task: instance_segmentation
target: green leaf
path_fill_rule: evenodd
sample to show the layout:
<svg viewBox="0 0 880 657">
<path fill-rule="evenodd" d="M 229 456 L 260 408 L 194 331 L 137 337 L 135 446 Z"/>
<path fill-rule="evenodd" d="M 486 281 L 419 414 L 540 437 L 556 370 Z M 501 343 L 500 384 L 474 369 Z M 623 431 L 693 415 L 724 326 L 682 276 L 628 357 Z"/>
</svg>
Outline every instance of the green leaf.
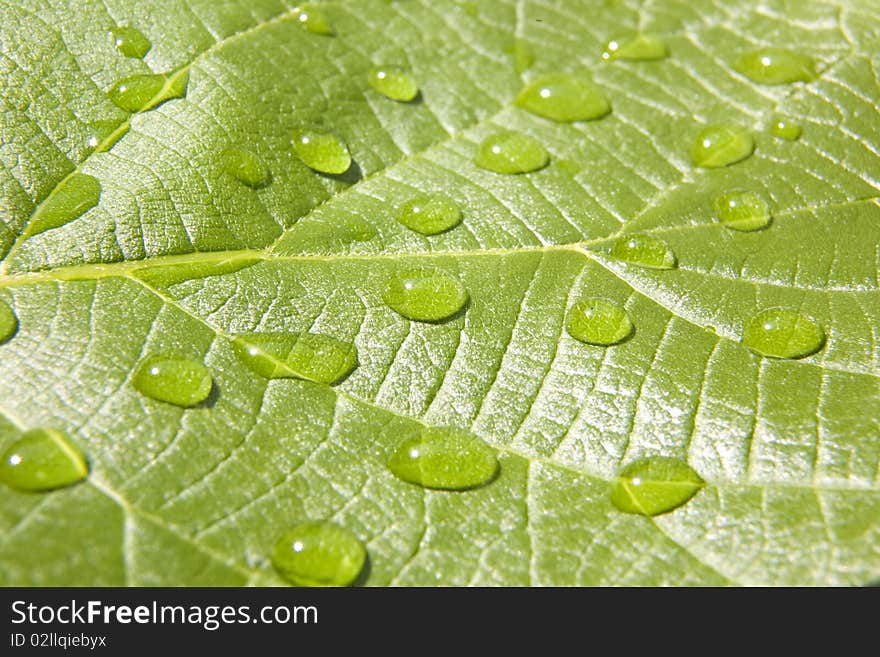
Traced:
<svg viewBox="0 0 880 657">
<path fill-rule="evenodd" d="M 17 316 L 17 330 L 0 347 L 0 449 L 36 427 L 63 431 L 89 461 L 87 481 L 48 493 L 1 492 L 0 499 L 0 585 L 231 585 L 284 583 L 271 564 L 273 546 L 286 532 L 305 523 L 328 522 L 348 530 L 367 548 L 371 585 L 861 584 L 880 578 L 880 206 L 879 7 L 857 0 L 737 2 L 354 0 L 319 3 L 333 35 L 301 29 L 296 11 L 279 1 L 96 2 L 7 1 L 0 4 L 4 74 L 0 120 L 0 296 Z M 437 426 L 469 431 L 497 451 L 501 469 L 488 484 L 464 491 L 426 489 L 396 477 L 387 466 L 403 440 Z M 235 355 L 235 335 L 320 334 L 356 348 L 357 367 L 333 386 L 300 376 L 266 379 Z M 705 484 L 680 506 L 653 517 L 616 510 L 610 493 L 625 466 L 651 456 L 687 463 Z M 383 290 L 396 273 L 437 268 L 468 291 L 462 310 L 437 321 L 411 321 L 383 303 Z M 514 101 L 532 80 L 568 74 L 601 90 L 612 112 L 591 121 L 555 122 L 519 108 Z M 132 385 L 138 363 L 156 353 L 205 363 L 214 381 L 209 398 L 189 409 L 146 397 Z M 826 336 L 820 350 L 798 359 L 765 358 L 741 343 L 747 321 L 765 308 L 787 308 L 809 318 Z M 596 297 L 623 307 L 635 330 L 617 345 L 598 346 L 571 338 L 565 316 L 576 301 Z M 504 130 L 524 134 L 548 151 L 548 166 L 508 176 L 474 164 L 481 143 Z M 812 57 L 816 79 L 776 85 L 755 83 L 734 68 L 742 53 L 777 47 Z M 754 138 L 754 154 L 726 167 L 696 167 L 690 157 L 694 139 L 709 125 L 737 125 Z M 411 231 L 397 219 L 405 203 L 423 194 L 443 194 L 462 209 L 462 223 L 434 236 Z M 305 130 L 336 134 L 354 162 L 340 175 L 322 175 L 305 164 L 290 141 Z M 716 218 L 715 200 L 736 189 L 765 198 L 773 220 L 762 231 L 731 231 Z M 118 80 L 151 73 L 176 82 L 137 113 L 124 112 L 106 94 Z M 613 244 L 637 233 L 657 239 L 674 253 L 673 268 L 654 269 L 613 257 Z M 669 57 L 639 61 L 601 58 L 608 40 L 641 33 L 664 42 Z M 421 92 L 412 102 L 394 102 L 369 86 L 375 65 L 405 69 Z M 119 52 L 110 28 L 135 27 L 152 45 L 142 60 Z M 97 204 L 58 197 L 80 174 L 99 181 Z M 772 135 L 780 116 L 803 127 L 794 142 Z M 244 182 L 228 164 L 228 152 L 249 153 Z M 52 215 L 39 232 L 29 221 Z"/>
</svg>

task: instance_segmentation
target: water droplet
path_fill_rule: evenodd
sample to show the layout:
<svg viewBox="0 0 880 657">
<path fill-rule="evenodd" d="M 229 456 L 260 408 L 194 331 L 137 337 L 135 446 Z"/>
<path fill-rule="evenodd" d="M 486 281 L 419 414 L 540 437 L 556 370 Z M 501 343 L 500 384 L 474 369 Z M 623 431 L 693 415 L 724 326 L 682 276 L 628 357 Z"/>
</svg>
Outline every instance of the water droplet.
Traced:
<svg viewBox="0 0 880 657">
<path fill-rule="evenodd" d="M 229 148 L 223 154 L 223 167 L 226 172 L 249 187 L 256 188 L 263 187 L 269 183 L 271 176 L 269 169 L 261 159 L 251 151 L 241 148 Z"/>
<path fill-rule="evenodd" d="M 208 369 L 200 362 L 190 359 L 167 356 L 152 356 L 144 360 L 135 373 L 132 380 L 133 386 L 141 393 L 154 399 L 183 407 L 192 407 L 206 400 L 212 391 L 212 378 Z"/>
<path fill-rule="evenodd" d="M 735 70 L 757 83 L 772 85 L 786 84 L 799 81 L 808 82 L 816 78 L 815 64 L 811 57 L 782 49 L 769 47 L 760 49 L 741 55 L 734 64 Z"/>
<path fill-rule="evenodd" d="M 633 61 L 644 61 L 664 59 L 669 53 L 666 43 L 654 36 L 643 34 L 630 39 L 613 39 L 606 44 L 602 57 L 604 60 L 611 61 L 617 59 Z"/>
<path fill-rule="evenodd" d="M 513 46 L 514 67 L 517 74 L 521 74 L 530 68 L 533 64 L 535 60 L 535 55 L 530 45 L 522 39 L 516 39 Z"/>
<path fill-rule="evenodd" d="M 362 571 L 366 561 L 366 550 L 361 541 L 350 531 L 331 523 L 310 522 L 298 526 L 282 535 L 274 546 L 271 560 L 274 567 L 286 580 L 295 585 L 317 587 L 348 586 L 354 583 Z"/>
<path fill-rule="evenodd" d="M 590 344 L 604 346 L 616 344 L 630 336 L 633 330 L 633 325 L 626 311 L 621 305 L 602 298 L 588 298 L 576 302 L 569 310 L 566 319 L 566 330 L 575 339 Z"/>
<path fill-rule="evenodd" d="M 613 245 L 611 251 L 611 256 L 617 259 L 644 267 L 655 269 L 672 269 L 676 267 L 677 263 L 675 255 L 671 248 L 663 240 L 647 235 L 632 235 L 619 238 Z"/>
<path fill-rule="evenodd" d="M 543 168 L 549 161 L 549 155 L 545 148 L 536 140 L 523 134 L 509 131 L 504 131 L 491 136 L 485 139 L 480 146 L 474 161 L 478 166 L 497 173 L 508 174 L 515 174 L 531 172 Z"/>
<path fill-rule="evenodd" d="M 239 359 L 251 369 L 265 378 L 300 378 L 326 384 L 333 384 L 339 382 L 354 370 L 358 363 L 356 345 L 320 333 L 304 332 L 287 333 L 255 333 L 238 335 L 233 339 L 232 346 Z"/>
<path fill-rule="evenodd" d="M 718 124 L 705 127 L 698 135 L 693 144 L 691 153 L 693 161 L 696 166 L 708 168 L 723 167 L 740 161 L 750 156 L 754 150 L 755 144 L 753 136 L 747 131 L 739 127 L 727 124 Z"/>
<path fill-rule="evenodd" d="M 151 42 L 141 31 L 136 28 L 127 26 L 116 26 L 110 30 L 110 34 L 118 50 L 127 57 L 142 58 L 147 54 L 151 47 Z"/>
<path fill-rule="evenodd" d="M 335 31 L 332 25 L 322 10 L 317 5 L 310 3 L 306 3 L 292 9 L 294 19 L 298 25 L 312 33 L 328 36 L 334 35 Z"/>
<path fill-rule="evenodd" d="M 382 297 L 386 304 L 399 314 L 409 319 L 419 321 L 438 321 L 446 319 L 459 312 L 468 301 L 468 293 L 458 279 L 439 269 L 426 268 L 402 271 L 394 274 L 386 284 Z"/>
<path fill-rule="evenodd" d="M 391 472 L 404 481 L 430 488 L 450 490 L 460 490 L 472 488 L 486 484 L 494 478 L 500 467 L 495 450 L 470 432 L 450 427 L 425 428 L 420 434 L 401 443 L 387 464 Z"/>
<path fill-rule="evenodd" d="M 166 288 L 184 281 L 228 274 L 236 272 L 260 262 L 261 258 L 233 256 L 226 259 L 214 262 L 194 260 L 168 264 L 148 264 L 136 267 L 131 271 L 131 275 L 155 288 Z"/>
<path fill-rule="evenodd" d="M 744 345 L 764 356 L 795 359 L 810 355 L 821 349 L 825 341 L 825 334 L 821 326 L 813 319 L 801 313 L 783 307 L 774 307 L 756 313 L 745 324 L 742 341 Z"/>
<path fill-rule="evenodd" d="M 705 484 L 701 477 L 685 462 L 677 459 L 665 457 L 648 457 L 629 464 L 618 474 L 611 495 L 611 500 L 615 507 L 620 511 L 648 516 L 654 516 L 674 510 L 689 501 Z"/>
<path fill-rule="evenodd" d="M 369 85 L 376 91 L 390 99 L 405 102 L 414 100 L 419 92 L 418 84 L 411 74 L 402 68 L 390 66 L 378 66 L 371 69 L 368 78 Z"/>
<path fill-rule="evenodd" d="M 10 339 L 16 332 L 18 328 L 18 319 L 15 313 L 8 303 L 0 299 L 0 344 L 2 344 Z"/>
<path fill-rule="evenodd" d="M 129 76 L 118 81 L 108 90 L 108 96 L 112 102 L 122 109 L 129 112 L 142 112 L 153 108 L 173 98 L 181 98 L 185 96 L 188 82 L 188 69 L 184 69 L 170 76 L 159 74 L 140 74 Z"/>
<path fill-rule="evenodd" d="M 63 180 L 48 197 L 44 200 L 32 217 L 25 231 L 25 236 L 31 236 L 53 228 L 59 227 L 76 219 L 99 203 L 101 192 L 101 186 L 98 180 L 89 174 L 73 173 Z"/>
<path fill-rule="evenodd" d="M 27 431 L 4 452 L 0 464 L 0 481 L 15 490 L 32 492 L 47 491 L 71 485 L 86 479 L 88 475 L 88 465 L 82 452 L 74 445 L 66 434 L 58 430 L 38 428 Z"/>
<path fill-rule="evenodd" d="M 772 122 L 771 131 L 773 135 L 779 138 L 791 141 L 797 140 L 802 135 L 802 127 L 798 124 L 788 119 L 782 117 L 778 117 Z"/>
<path fill-rule="evenodd" d="M 316 171 L 323 173 L 337 175 L 345 173 L 350 167 L 352 162 L 350 154 L 346 144 L 339 136 L 331 132 L 322 132 L 315 130 L 304 130 L 295 135 L 292 143 L 299 156 L 307 166 Z"/>
<path fill-rule="evenodd" d="M 594 85 L 566 74 L 550 74 L 538 77 L 526 86 L 515 99 L 515 104 L 530 112 L 555 121 L 564 122 L 584 121 L 597 119 L 606 115 L 612 110 L 607 99 L 599 88 Z"/>
<path fill-rule="evenodd" d="M 764 228 L 770 224 L 772 220 L 768 203 L 763 196 L 755 192 L 742 190 L 735 190 L 717 197 L 714 202 L 714 206 L 719 219 L 724 226 L 741 231 L 755 231 Z"/>
<path fill-rule="evenodd" d="M 453 201 L 443 194 L 428 194 L 419 196 L 408 201 L 400 207 L 397 217 L 398 221 L 409 229 L 425 235 L 434 235 L 450 229 L 462 222 L 462 213 L 460 207 Z"/>
</svg>

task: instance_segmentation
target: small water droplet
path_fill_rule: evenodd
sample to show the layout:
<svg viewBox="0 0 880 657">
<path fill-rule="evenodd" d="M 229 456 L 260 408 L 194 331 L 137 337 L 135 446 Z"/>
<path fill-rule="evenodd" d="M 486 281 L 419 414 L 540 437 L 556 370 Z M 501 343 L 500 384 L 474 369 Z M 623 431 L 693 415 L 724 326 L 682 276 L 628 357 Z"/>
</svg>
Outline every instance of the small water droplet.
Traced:
<svg viewBox="0 0 880 657">
<path fill-rule="evenodd" d="M 6 449 L 0 462 L 0 481 L 15 490 L 33 492 L 47 491 L 72 485 L 86 479 L 88 475 L 88 467 L 85 457 L 65 433 L 54 429 L 37 428 L 28 431 Z"/>
<path fill-rule="evenodd" d="M 706 127 L 698 134 L 693 144 L 691 153 L 694 164 L 699 167 L 710 168 L 722 167 L 738 162 L 750 156 L 754 150 L 755 144 L 753 136 L 747 131 L 737 126 L 726 124 L 714 124 Z"/>
<path fill-rule="evenodd" d="M 665 457 L 649 457 L 635 461 L 623 468 L 617 476 L 611 495 L 612 504 L 620 511 L 648 516 L 654 516 L 674 510 L 689 501 L 705 484 L 700 475 L 685 462 L 677 459 Z"/>
<path fill-rule="evenodd" d="M 294 585 L 315 587 L 348 586 L 354 583 L 362 571 L 366 561 L 366 551 L 364 545 L 351 531 L 328 522 L 312 522 L 299 525 L 282 535 L 275 544 L 271 559 L 273 566 L 281 576 Z"/>
<path fill-rule="evenodd" d="M 515 99 L 515 104 L 530 112 L 549 119 L 560 122 L 586 121 L 600 118 L 608 114 L 611 110 L 610 104 L 600 89 L 594 85 L 566 74 L 550 74 L 538 77 L 526 86 Z"/>
<path fill-rule="evenodd" d="M 25 231 L 25 236 L 31 236 L 53 228 L 59 227 L 76 219 L 98 204 L 101 194 L 101 186 L 98 180 L 90 175 L 79 173 L 73 173 L 63 180 L 38 208 L 32 217 Z"/>
<path fill-rule="evenodd" d="M 493 479 L 498 472 L 499 464 L 495 450 L 470 432 L 452 427 L 425 428 L 419 435 L 401 442 L 388 463 L 389 470 L 402 480 L 429 488 L 452 490 L 470 489 L 487 483 Z"/>
<path fill-rule="evenodd" d="M 776 137 L 790 141 L 795 141 L 802 135 L 802 127 L 798 124 L 789 119 L 781 117 L 777 117 L 773 122 L 771 126 L 771 132 Z"/>
<path fill-rule="evenodd" d="M 311 3 L 305 3 L 292 9 L 292 14 L 297 24 L 308 31 L 319 35 L 330 36 L 334 35 L 335 31 L 331 23 L 324 12 L 318 5 Z"/>
<path fill-rule="evenodd" d="M 425 235 L 434 235 L 450 229 L 462 222 L 462 213 L 460 208 L 456 203 L 446 196 L 441 194 L 427 194 L 410 199 L 399 208 L 397 220 L 407 228 Z"/>
<path fill-rule="evenodd" d="M 18 330 L 18 319 L 14 311 L 6 301 L 0 299 L 0 345 L 9 340 Z"/>
<path fill-rule="evenodd" d="M 200 362 L 190 359 L 167 356 L 150 356 L 142 362 L 133 376 L 132 384 L 140 393 L 157 400 L 183 407 L 192 407 L 206 400 L 212 391 L 212 377 L 206 366 Z"/>
<path fill-rule="evenodd" d="M 770 224 L 772 220 L 768 203 L 763 196 L 755 192 L 742 190 L 734 190 L 717 197 L 714 202 L 714 207 L 720 221 L 724 226 L 741 231 L 755 231 L 764 228 Z"/>
<path fill-rule="evenodd" d="M 376 66 L 369 71 L 368 79 L 369 85 L 376 91 L 390 99 L 403 102 L 413 101 L 419 93 L 418 84 L 412 75 L 404 69 L 392 66 Z"/>
<path fill-rule="evenodd" d="M 606 45 L 602 57 L 606 62 L 618 59 L 632 61 L 647 61 L 663 59 L 668 56 L 669 52 L 666 43 L 657 37 L 646 34 L 642 34 L 630 39 L 619 38 L 610 40 Z"/>
<path fill-rule="evenodd" d="M 446 319 L 459 312 L 468 301 L 468 293 L 459 280 L 451 275 L 439 269 L 426 268 L 407 270 L 395 273 L 388 281 L 382 294 L 382 298 L 388 306 L 401 315 L 411 320 L 432 322 Z"/>
<path fill-rule="evenodd" d="M 261 258 L 245 257 L 231 257 L 227 259 L 214 262 L 197 260 L 180 262 L 171 264 L 147 264 L 131 269 L 131 275 L 155 288 L 166 288 L 185 281 L 234 273 L 260 262 Z"/>
<path fill-rule="evenodd" d="M 350 168 L 352 161 L 347 145 L 342 138 L 332 132 L 324 132 L 316 130 L 303 130 L 295 135 L 292 143 L 297 153 L 307 166 L 318 172 L 335 175 L 340 175 L 344 173 Z"/>
<path fill-rule="evenodd" d="M 512 49 L 514 61 L 514 67 L 517 74 L 521 74 L 530 68 L 533 64 L 535 60 L 534 51 L 528 43 L 521 39 L 516 39 Z"/>
<path fill-rule="evenodd" d="M 159 74 L 138 74 L 126 77 L 116 82 L 108 91 L 108 96 L 112 102 L 123 110 L 134 113 L 149 110 L 172 98 L 180 98 L 185 96 L 188 82 L 188 69 L 184 69 L 170 76 Z"/>
<path fill-rule="evenodd" d="M 587 298 L 579 301 L 572 305 L 567 314 L 566 321 L 566 330 L 575 339 L 590 344 L 604 346 L 611 345 L 621 342 L 631 335 L 634 327 L 626 311 L 621 305 L 602 298 Z"/>
<path fill-rule="evenodd" d="M 241 361 L 258 374 L 267 378 L 300 378 L 326 384 L 338 383 L 356 368 L 358 360 L 356 345 L 320 333 L 304 332 L 287 333 L 260 333 L 242 334 L 235 337 L 232 343 L 233 349 Z"/>
<path fill-rule="evenodd" d="M 672 269 L 676 267 L 677 261 L 674 253 L 667 243 L 650 235 L 632 235 L 619 238 L 613 245 L 611 249 L 611 256 L 617 259 L 644 267 L 655 269 Z"/>
<path fill-rule="evenodd" d="M 815 63 L 811 57 L 783 49 L 767 47 L 752 51 L 740 56 L 734 64 L 735 70 L 757 83 L 772 85 L 811 81 L 816 78 Z"/>
<path fill-rule="evenodd" d="M 151 42 L 141 31 L 136 28 L 128 26 L 117 26 L 110 29 L 110 34 L 118 50 L 127 57 L 139 58 L 141 59 L 147 54 L 151 47 Z"/>
<path fill-rule="evenodd" d="M 223 154 L 223 167 L 226 172 L 247 186 L 254 188 L 259 188 L 268 184 L 271 178 L 270 170 L 254 152 L 238 147 L 227 149 Z"/>
<path fill-rule="evenodd" d="M 531 172 L 543 168 L 549 161 L 549 154 L 542 144 L 536 140 L 523 134 L 510 131 L 504 131 L 493 135 L 485 139 L 480 146 L 474 161 L 480 167 L 497 173 L 508 174 L 515 174 Z"/>
<path fill-rule="evenodd" d="M 764 356 L 795 359 L 810 355 L 821 349 L 825 342 L 825 333 L 821 326 L 812 318 L 793 310 L 780 307 L 764 309 L 752 316 L 745 324 L 742 341 L 744 345 Z"/>
</svg>

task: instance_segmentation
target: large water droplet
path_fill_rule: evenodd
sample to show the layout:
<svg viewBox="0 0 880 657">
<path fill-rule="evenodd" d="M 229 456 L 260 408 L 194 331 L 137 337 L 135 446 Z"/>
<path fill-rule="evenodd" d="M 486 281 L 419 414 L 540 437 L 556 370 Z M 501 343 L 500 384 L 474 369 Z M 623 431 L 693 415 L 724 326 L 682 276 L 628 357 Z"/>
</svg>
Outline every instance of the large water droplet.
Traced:
<svg viewBox="0 0 880 657">
<path fill-rule="evenodd" d="M 617 259 L 644 267 L 655 269 L 671 269 L 676 267 L 677 261 L 674 253 L 667 243 L 650 235 L 632 235 L 619 238 L 613 245 L 610 252 L 611 256 Z"/>
<path fill-rule="evenodd" d="M 825 333 L 821 326 L 812 318 L 793 310 L 780 307 L 766 309 L 755 314 L 746 322 L 741 343 L 762 355 L 771 357 L 796 359 L 810 355 L 821 349 L 825 341 Z"/>
<path fill-rule="evenodd" d="M 669 53 L 666 43 L 660 39 L 650 35 L 642 34 L 630 39 L 613 39 L 606 44 L 602 58 L 608 61 L 617 59 L 633 61 L 644 61 L 664 59 Z"/>
<path fill-rule="evenodd" d="M 355 582 L 363 569 L 366 559 L 366 550 L 361 541 L 350 531 L 331 523 L 310 522 L 298 526 L 282 535 L 274 547 L 271 560 L 274 567 L 287 581 L 298 586 L 324 587 L 335 586 L 349 586 Z"/>
<path fill-rule="evenodd" d="M 34 492 L 51 490 L 72 485 L 88 477 L 88 465 L 82 452 L 72 443 L 67 435 L 58 430 L 38 428 L 26 432 L 4 451 L 0 465 L 0 481 L 16 490 Z"/>
<path fill-rule="evenodd" d="M 0 344 L 2 344 L 10 339 L 16 332 L 18 328 L 18 319 L 15 313 L 8 303 L 0 298 Z"/>
<path fill-rule="evenodd" d="M 481 144 L 474 160 L 475 164 L 483 168 L 497 173 L 508 174 L 515 174 L 531 172 L 543 168 L 549 161 L 549 154 L 542 144 L 532 138 L 520 133 L 509 131 L 504 131 L 486 138 Z"/>
<path fill-rule="evenodd" d="M 258 156 L 249 150 L 237 147 L 228 149 L 223 154 L 223 167 L 226 172 L 249 187 L 259 188 L 268 184 L 271 178 L 270 170 Z"/>
<path fill-rule="evenodd" d="M 337 383 L 353 371 L 357 365 L 357 351 L 355 345 L 323 334 L 307 332 L 288 333 L 253 333 L 236 336 L 232 343 L 233 349 L 241 361 L 258 374 L 267 378 L 300 378 L 327 384 Z"/>
<path fill-rule="evenodd" d="M 716 124 L 705 127 L 698 135 L 693 144 L 691 152 L 693 161 L 696 166 L 708 168 L 723 167 L 740 161 L 750 156 L 754 150 L 755 144 L 753 136 L 747 131 L 737 126 L 726 124 Z"/>
<path fill-rule="evenodd" d="M 566 330 L 573 338 L 586 343 L 603 346 L 619 343 L 628 337 L 633 332 L 633 325 L 626 311 L 621 305 L 602 298 L 589 298 L 578 301 L 569 309 L 566 319 Z"/>
<path fill-rule="evenodd" d="M 190 359 L 167 356 L 152 356 L 144 360 L 135 372 L 132 381 L 134 387 L 143 394 L 154 399 L 183 407 L 192 407 L 206 400 L 212 391 L 212 378 L 208 369 L 200 362 Z"/>
<path fill-rule="evenodd" d="M 147 54 L 151 47 L 151 42 L 141 31 L 136 28 L 128 26 L 116 26 L 111 29 L 110 33 L 118 50 L 127 57 L 142 58 Z"/>
<path fill-rule="evenodd" d="M 768 203 L 763 196 L 755 192 L 742 190 L 734 190 L 717 197 L 714 202 L 714 206 L 719 219 L 724 226 L 741 231 L 753 231 L 762 229 L 769 225 L 772 221 Z"/>
<path fill-rule="evenodd" d="M 141 112 L 151 109 L 172 98 L 180 98 L 185 96 L 188 80 L 188 69 L 184 69 L 170 76 L 159 74 L 138 74 L 126 77 L 116 82 L 108 91 L 108 96 L 112 102 L 122 109 L 129 112 Z"/>
<path fill-rule="evenodd" d="M 401 68 L 392 66 L 378 66 L 371 69 L 368 78 L 368 82 L 373 89 L 390 99 L 398 101 L 405 102 L 415 99 L 419 92 L 419 88 L 417 82 L 409 72 Z"/>
<path fill-rule="evenodd" d="M 323 132 L 315 130 L 304 130 L 295 135 L 292 143 L 296 151 L 305 164 L 312 169 L 322 173 L 337 175 L 345 173 L 350 167 L 352 162 L 348 147 L 341 137 L 331 132 Z"/>
<path fill-rule="evenodd" d="M 515 99 L 515 104 L 530 112 L 555 121 L 564 122 L 585 121 L 599 118 L 608 114 L 611 110 L 610 104 L 600 89 L 594 85 L 566 74 L 551 74 L 538 77 L 526 86 Z"/>
<path fill-rule="evenodd" d="M 384 302 L 395 311 L 408 319 L 419 321 L 438 321 L 446 319 L 459 312 L 468 301 L 468 293 L 460 281 L 451 275 L 439 269 L 426 268 L 407 270 L 395 273 L 387 282 L 382 294 Z"/>
<path fill-rule="evenodd" d="M 666 457 L 648 457 L 629 464 L 618 474 L 611 495 L 611 501 L 617 509 L 624 512 L 652 516 L 672 511 L 690 500 L 705 484 L 701 477 L 684 461 Z"/>
<path fill-rule="evenodd" d="M 811 57 L 782 49 L 769 47 L 760 49 L 741 55 L 736 61 L 733 68 L 753 81 L 763 84 L 774 85 L 790 83 L 799 81 L 808 82 L 816 78 L 815 64 Z"/>
<path fill-rule="evenodd" d="M 802 135 L 802 127 L 798 124 L 789 119 L 781 117 L 776 117 L 771 126 L 771 132 L 776 137 L 790 141 L 795 141 Z"/>
<path fill-rule="evenodd" d="M 334 35 L 335 31 L 332 25 L 324 13 L 318 5 L 310 3 L 305 3 L 292 10 L 293 17 L 297 24 L 312 33 L 328 36 Z"/>
<path fill-rule="evenodd" d="M 440 233 L 458 225 L 462 220 L 462 213 L 460 208 L 456 203 L 446 196 L 441 194 L 427 194 L 413 198 L 402 205 L 399 209 L 397 217 L 398 221 L 411 230 L 427 235 L 432 235 Z"/>
<path fill-rule="evenodd" d="M 42 203 L 32 217 L 25 231 L 25 236 L 30 236 L 68 223 L 79 217 L 100 202 L 101 186 L 98 180 L 89 174 L 73 173 L 62 181 L 50 195 Z"/>
<path fill-rule="evenodd" d="M 450 427 L 425 428 L 420 434 L 401 443 L 388 463 L 389 470 L 402 480 L 425 487 L 450 490 L 462 490 L 476 487 L 491 481 L 497 473 L 499 465 L 495 450 L 470 432 Z"/>
</svg>

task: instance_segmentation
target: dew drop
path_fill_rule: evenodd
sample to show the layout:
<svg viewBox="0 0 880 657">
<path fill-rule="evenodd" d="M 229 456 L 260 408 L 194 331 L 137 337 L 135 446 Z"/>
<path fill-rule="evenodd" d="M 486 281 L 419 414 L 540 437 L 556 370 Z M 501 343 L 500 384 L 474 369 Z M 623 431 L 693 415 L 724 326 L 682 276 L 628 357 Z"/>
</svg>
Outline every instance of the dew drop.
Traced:
<svg viewBox="0 0 880 657">
<path fill-rule="evenodd" d="M 297 153 L 307 166 L 318 172 L 335 175 L 343 174 L 350 168 L 352 161 L 347 145 L 339 136 L 331 132 L 323 132 L 315 130 L 304 130 L 295 135 L 292 143 Z"/>
<path fill-rule="evenodd" d="M 788 119 L 781 117 L 777 117 L 773 122 L 771 126 L 771 132 L 776 137 L 790 141 L 795 141 L 802 135 L 802 127 L 798 124 Z"/>
<path fill-rule="evenodd" d="M 699 167 L 710 168 L 723 167 L 740 161 L 750 156 L 754 150 L 755 144 L 753 136 L 747 131 L 739 127 L 728 124 L 716 124 L 705 127 L 698 135 L 693 144 L 691 153 L 694 164 Z"/>
<path fill-rule="evenodd" d="M 267 378 L 299 378 L 332 385 L 342 380 L 356 368 L 358 361 L 357 351 L 355 345 L 320 333 L 304 332 L 288 333 L 254 333 L 237 335 L 232 342 L 233 350 L 241 361 L 256 373 Z"/>
<path fill-rule="evenodd" d="M 546 149 L 537 140 L 520 133 L 509 131 L 504 131 L 486 138 L 481 144 L 474 161 L 480 167 L 497 173 L 508 174 L 515 174 L 531 172 L 543 168 L 549 161 L 549 155 Z"/>
<path fill-rule="evenodd" d="M 760 49 L 741 55 L 734 64 L 735 70 L 757 83 L 769 85 L 776 85 L 797 82 L 808 82 L 816 78 L 815 64 L 812 58 L 808 56 L 782 49 L 769 47 Z"/>
<path fill-rule="evenodd" d="M 612 246 L 610 254 L 616 259 L 644 267 L 655 269 L 672 269 L 676 267 L 677 263 L 675 254 L 666 242 L 649 235 L 632 235 L 619 238 Z"/>
<path fill-rule="evenodd" d="M 147 54 L 151 47 L 151 42 L 141 31 L 136 28 L 128 26 L 116 26 L 109 31 L 116 47 L 124 56 L 141 59 Z"/>
<path fill-rule="evenodd" d="M 244 148 L 229 148 L 224 152 L 222 157 L 224 170 L 239 181 L 252 188 L 259 188 L 268 184 L 271 179 L 271 172 L 262 160 L 254 153 Z"/>
<path fill-rule="evenodd" d="M 464 308 L 468 300 L 468 293 L 458 279 L 439 269 L 424 268 L 407 270 L 395 273 L 387 282 L 382 294 L 383 299 L 387 305 L 402 316 L 412 320 L 434 322 L 449 318 Z"/>
<path fill-rule="evenodd" d="M 129 76 L 118 81 L 109 89 L 108 96 L 113 103 L 122 109 L 132 113 L 145 111 L 173 98 L 181 98 L 185 96 L 188 82 L 188 70 L 184 69 L 170 76 L 159 74 L 140 74 Z"/>
<path fill-rule="evenodd" d="M 407 482 L 430 488 L 449 490 L 463 490 L 483 485 L 492 480 L 498 472 L 499 464 L 495 450 L 470 432 L 452 427 L 426 428 L 417 436 L 406 440 L 400 444 L 388 463 L 389 470 L 399 478 Z"/>
<path fill-rule="evenodd" d="M 574 338 L 585 343 L 603 346 L 611 345 L 621 342 L 631 335 L 634 327 L 626 311 L 621 305 L 602 298 L 587 298 L 577 302 L 569 309 L 566 319 L 566 331 Z"/>
<path fill-rule="evenodd" d="M 0 464 L 0 481 L 15 490 L 32 492 L 47 491 L 72 485 L 86 479 L 88 475 L 88 467 L 85 457 L 65 433 L 54 429 L 37 428 L 27 431 L 4 452 Z"/>
<path fill-rule="evenodd" d="M 610 103 L 600 89 L 594 85 L 566 74 L 550 74 L 538 77 L 526 86 L 515 99 L 515 104 L 532 113 L 559 122 L 585 121 L 601 118 L 611 111 Z"/>
<path fill-rule="evenodd" d="M 417 82 L 409 72 L 402 68 L 390 66 L 376 66 L 369 71 L 368 79 L 369 85 L 376 91 L 390 99 L 403 102 L 413 101 L 419 93 L 419 88 Z"/>
<path fill-rule="evenodd" d="M 354 583 L 362 571 L 366 561 L 366 550 L 363 544 L 351 531 L 331 523 L 310 522 L 302 524 L 283 534 L 275 544 L 271 559 L 273 566 L 282 577 L 294 585 L 316 587 L 348 586 Z"/>
<path fill-rule="evenodd" d="M 714 202 L 714 207 L 720 222 L 725 226 L 740 231 L 755 231 L 764 228 L 770 224 L 772 220 L 768 203 L 763 196 L 755 192 L 742 190 L 734 190 L 717 197 Z"/>
<path fill-rule="evenodd" d="M 434 235 L 450 229 L 462 222 L 462 213 L 460 208 L 456 203 L 446 196 L 441 194 L 426 194 L 410 199 L 399 208 L 397 220 L 407 228 L 425 235 Z"/>
<path fill-rule="evenodd" d="M 612 61 L 616 59 L 632 61 L 647 61 L 663 59 L 668 56 L 669 51 L 665 42 L 658 38 L 650 35 L 643 34 L 630 39 L 613 39 L 606 44 L 602 57 L 605 61 Z"/>
<path fill-rule="evenodd" d="M 101 194 L 101 186 L 98 180 L 90 175 L 79 173 L 73 173 L 63 180 L 38 208 L 31 219 L 25 231 L 25 236 L 35 235 L 44 231 L 64 225 L 76 219 L 93 207 L 98 204 Z"/>
<path fill-rule="evenodd" d="M 521 39 L 516 39 L 513 46 L 512 50 L 514 61 L 514 67 L 517 74 L 522 74 L 534 64 L 535 58 L 534 52 L 528 43 Z"/>
<path fill-rule="evenodd" d="M 793 310 L 780 307 L 776 307 L 763 310 L 755 314 L 746 322 L 743 333 L 742 343 L 759 354 L 771 357 L 796 359 L 810 355 L 821 349 L 825 342 L 825 333 L 821 326 L 812 318 Z"/>
<path fill-rule="evenodd" d="M 212 377 L 208 369 L 200 362 L 189 359 L 166 356 L 152 356 L 141 362 L 132 379 L 133 386 L 141 393 L 154 399 L 183 407 L 192 407 L 206 400 L 212 391 Z"/>
<path fill-rule="evenodd" d="M 328 36 L 334 35 L 335 31 L 332 25 L 322 10 L 316 4 L 306 3 L 292 9 L 294 19 L 298 25 L 310 32 L 317 34 Z"/>
<path fill-rule="evenodd" d="M 654 516 L 674 510 L 689 501 L 705 484 L 700 475 L 685 462 L 677 459 L 665 457 L 649 457 L 635 461 L 623 468 L 617 476 L 611 495 L 612 504 L 620 511 L 648 516 Z"/>
<path fill-rule="evenodd" d="M 6 301 L 0 299 L 0 345 L 9 340 L 17 332 L 18 326 L 18 319 L 14 311 Z"/>
</svg>

